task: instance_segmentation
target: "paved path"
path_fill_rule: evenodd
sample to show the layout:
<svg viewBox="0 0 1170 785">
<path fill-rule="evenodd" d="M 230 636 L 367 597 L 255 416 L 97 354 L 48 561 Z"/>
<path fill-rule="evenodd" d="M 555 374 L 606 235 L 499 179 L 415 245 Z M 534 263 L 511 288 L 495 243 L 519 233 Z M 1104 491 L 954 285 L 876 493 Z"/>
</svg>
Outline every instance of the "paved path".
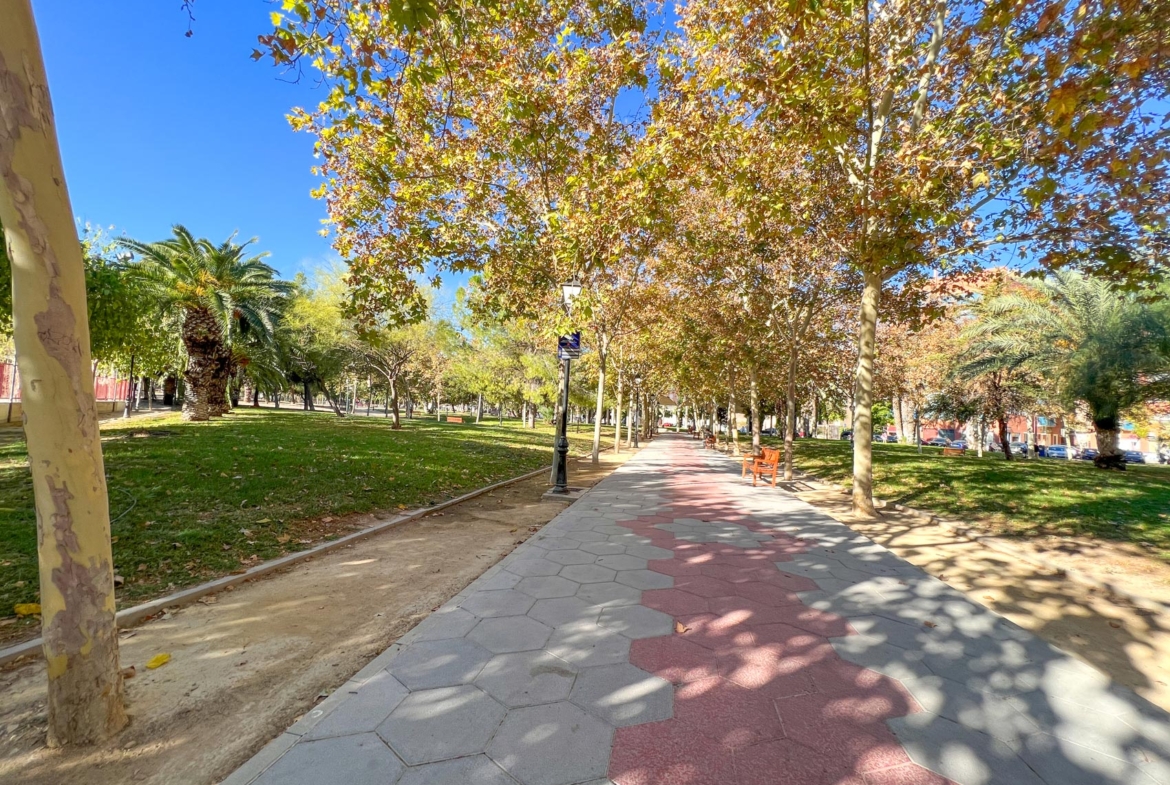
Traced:
<svg viewBox="0 0 1170 785">
<path fill-rule="evenodd" d="M 229 778 L 230 785 L 374 785 L 945 785 L 1156 785 L 1170 785 L 1170 716 L 1070 657 L 781 490 L 749 487 L 732 463 L 679 436 L 658 439 L 422 623 Z"/>
</svg>

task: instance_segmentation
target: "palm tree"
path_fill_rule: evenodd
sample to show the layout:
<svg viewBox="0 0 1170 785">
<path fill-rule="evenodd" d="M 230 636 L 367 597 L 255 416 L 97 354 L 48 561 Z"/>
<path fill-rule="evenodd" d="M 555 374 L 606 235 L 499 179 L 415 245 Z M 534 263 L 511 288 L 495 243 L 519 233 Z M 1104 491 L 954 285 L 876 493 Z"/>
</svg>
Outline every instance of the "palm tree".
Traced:
<svg viewBox="0 0 1170 785">
<path fill-rule="evenodd" d="M 229 412 L 226 390 L 232 367 L 231 337 L 233 330 L 246 329 L 252 336 L 270 338 L 284 299 L 291 290 L 291 285 L 276 278 L 275 270 L 262 261 L 266 254 L 248 255 L 247 248 L 255 239 L 237 245 L 234 235 L 218 245 L 204 239 L 197 239 L 182 225 L 173 226 L 173 238 L 151 243 L 125 239 L 122 244 L 141 258 L 133 266 L 134 274 L 162 313 L 182 313 L 181 335 L 188 357 L 183 413 L 184 419 L 201 421 Z"/>
<path fill-rule="evenodd" d="M 1039 281 L 1028 281 L 1016 289 L 992 298 L 981 308 L 980 318 L 967 332 L 985 357 L 998 357 L 998 363 L 1005 368 L 1032 370 L 1053 384 L 1056 399 L 1071 411 L 1081 402 L 1088 406 L 1096 432 L 1099 455 L 1094 461 L 1100 468 L 1125 468 L 1118 443 L 1121 412 L 1165 388 L 1170 373 L 1170 354 L 1167 350 L 1170 327 L 1165 317 L 1132 294 L 1117 291 L 1107 282 L 1064 270 Z"/>
</svg>

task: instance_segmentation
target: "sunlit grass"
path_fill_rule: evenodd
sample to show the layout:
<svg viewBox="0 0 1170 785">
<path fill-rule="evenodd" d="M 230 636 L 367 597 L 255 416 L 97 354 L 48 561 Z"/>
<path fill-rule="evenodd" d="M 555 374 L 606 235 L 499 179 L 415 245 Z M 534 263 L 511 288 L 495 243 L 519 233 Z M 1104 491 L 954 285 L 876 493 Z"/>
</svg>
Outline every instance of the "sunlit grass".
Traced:
<svg viewBox="0 0 1170 785">
<path fill-rule="evenodd" d="M 1066 534 L 1085 535 L 1144 544 L 1164 558 L 1170 558 L 1170 467 L 1131 465 L 1126 472 L 1105 472 L 1088 462 L 1042 459 L 1005 461 L 1001 455 L 943 457 L 939 448 L 924 448 L 921 454 L 911 445 L 878 444 L 874 446 L 875 496 L 939 513 L 956 520 L 988 524 L 1013 534 Z M 852 470 L 852 444 L 843 441 L 797 440 L 796 457 L 799 468 L 828 480 L 850 485 Z"/>
<path fill-rule="evenodd" d="M 134 421 L 106 421 L 101 430 L 109 485 L 116 571 L 127 581 L 118 592 L 120 606 L 162 594 L 347 532 L 330 519 L 350 513 L 423 506 L 551 463 L 552 428 L 525 430 L 516 422 L 455 425 L 430 419 L 403 420 L 403 430 L 394 432 L 386 418 L 242 409 L 212 423 L 183 423 L 177 415 Z M 36 535 L 31 482 L 23 440 L 0 445 L 0 616 L 12 613 L 13 604 L 37 601 Z M 588 434 L 570 435 L 574 451 L 587 449 Z"/>
</svg>

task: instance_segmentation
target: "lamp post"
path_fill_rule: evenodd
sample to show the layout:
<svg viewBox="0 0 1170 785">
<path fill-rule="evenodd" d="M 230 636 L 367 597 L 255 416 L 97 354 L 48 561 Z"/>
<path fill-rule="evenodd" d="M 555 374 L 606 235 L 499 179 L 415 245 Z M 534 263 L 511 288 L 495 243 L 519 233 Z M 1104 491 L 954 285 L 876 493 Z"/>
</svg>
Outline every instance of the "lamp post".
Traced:
<svg viewBox="0 0 1170 785">
<path fill-rule="evenodd" d="M 554 483 L 553 493 L 568 494 L 567 460 L 569 445 L 567 437 L 567 422 L 569 402 L 571 351 L 561 351 L 561 357 L 563 364 L 563 385 L 560 415 L 558 419 L 554 455 L 554 469 L 553 473 Z M 575 278 L 562 284 L 562 300 L 566 313 L 570 313 L 573 302 L 582 290 L 582 285 Z"/>
<path fill-rule="evenodd" d="M 639 448 L 639 433 L 642 422 L 641 414 L 642 402 L 640 390 L 642 379 L 641 375 L 636 375 L 634 380 L 635 384 L 635 396 L 634 419 L 635 423 L 634 428 L 634 441 L 633 445 L 635 449 Z"/>
</svg>

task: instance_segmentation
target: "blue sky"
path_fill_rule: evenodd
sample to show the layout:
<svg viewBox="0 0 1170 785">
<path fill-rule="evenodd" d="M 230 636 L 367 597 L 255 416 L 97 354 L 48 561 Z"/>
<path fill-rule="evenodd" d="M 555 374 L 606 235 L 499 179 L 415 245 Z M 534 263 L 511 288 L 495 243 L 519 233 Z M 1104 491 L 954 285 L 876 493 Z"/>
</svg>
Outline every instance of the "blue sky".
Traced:
<svg viewBox="0 0 1170 785">
<path fill-rule="evenodd" d="M 286 277 L 336 260 L 328 240 L 318 235 L 325 204 L 308 196 L 317 181 L 311 174 L 313 137 L 293 132 L 284 117 L 292 106 L 316 103 L 321 92 L 310 83 L 290 84 L 269 63 L 249 59 L 258 34 L 269 31 L 272 5 L 264 0 L 197 0 L 192 38 L 184 37 L 189 22 L 178 0 L 132 0 L 95 4 L 81 0 L 32 0 L 46 62 L 68 187 L 76 216 L 143 240 L 163 239 L 173 223 L 184 223 L 196 234 L 220 241 L 237 229 L 243 239 L 258 236 L 257 249 L 271 251 L 270 262 Z"/>
</svg>

